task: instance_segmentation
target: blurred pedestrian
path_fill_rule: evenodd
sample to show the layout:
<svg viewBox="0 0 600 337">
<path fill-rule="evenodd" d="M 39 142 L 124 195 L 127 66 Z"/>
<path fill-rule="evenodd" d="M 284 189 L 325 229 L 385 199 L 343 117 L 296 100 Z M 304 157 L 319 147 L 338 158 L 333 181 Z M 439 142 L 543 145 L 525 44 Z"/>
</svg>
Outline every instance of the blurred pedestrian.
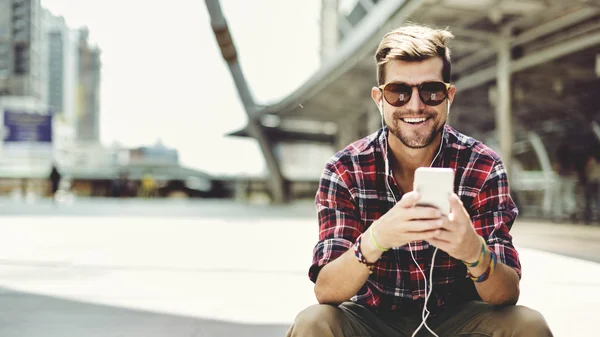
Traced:
<svg viewBox="0 0 600 337">
<path fill-rule="evenodd" d="M 118 178 L 114 178 L 111 183 L 111 194 L 113 198 L 118 198 L 120 197 L 122 192 L 121 189 L 121 179 L 119 176 Z"/>
<path fill-rule="evenodd" d="M 554 185 L 553 192 L 553 202 L 552 213 L 554 221 L 563 221 L 568 219 L 572 221 L 576 219 L 577 208 L 576 197 L 576 191 L 578 178 L 576 172 L 572 152 L 567 143 L 563 143 L 558 148 L 556 154 L 555 168 L 557 175 L 557 180 Z"/>
<path fill-rule="evenodd" d="M 585 200 L 584 221 L 587 225 L 593 220 L 600 221 L 600 161 L 596 155 L 590 155 L 587 160 L 585 168 L 584 194 Z"/>
<path fill-rule="evenodd" d="M 56 192 L 58 191 L 60 184 L 61 179 L 61 175 L 57 168 L 55 164 L 53 164 L 50 175 L 49 174 L 49 179 L 51 190 L 51 195 L 50 195 L 53 201 L 56 201 Z"/>
<path fill-rule="evenodd" d="M 151 173 L 147 173 L 142 177 L 141 186 L 141 196 L 144 198 L 151 198 L 155 197 L 155 191 L 157 187 L 155 179 Z"/>
</svg>

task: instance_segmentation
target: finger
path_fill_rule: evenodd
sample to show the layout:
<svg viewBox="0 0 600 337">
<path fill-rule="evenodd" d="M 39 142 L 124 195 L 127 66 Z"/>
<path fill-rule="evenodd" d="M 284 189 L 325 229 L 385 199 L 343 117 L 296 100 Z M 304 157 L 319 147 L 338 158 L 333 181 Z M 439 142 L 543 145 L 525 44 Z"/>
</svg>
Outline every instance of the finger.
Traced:
<svg viewBox="0 0 600 337">
<path fill-rule="evenodd" d="M 409 208 L 401 210 L 401 218 L 405 220 L 419 220 L 436 219 L 440 219 L 442 215 L 440 211 L 436 208 L 433 207 L 419 206 Z"/>
<path fill-rule="evenodd" d="M 418 192 L 416 191 L 411 191 L 411 192 L 404 194 L 400 201 L 396 204 L 396 205 L 400 207 L 405 208 L 413 207 L 415 203 L 419 200 L 420 196 Z"/>
<path fill-rule="evenodd" d="M 442 228 L 447 231 L 453 232 L 457 230 L 458 229 L 457 222 L 453 221 L 453 215 L 452 213 L 447 216 L 442 215 L 441 218 L 443 222 Z"/>
<path fill-rule="evenodd" d="M 451 244 L 445 241 L 433 238 L 431 238 L 425 241 L 429 242 L 432 245 L 445 252 L 447 252 L 450 250 L 450 246 Z"/>
<path fill-rule="evenodd" d="M 449 197 L 449 201 L 450 203 L 452 216 L 451 221 L 458 221 L 462 219 L 468 218 L 468 215 L 464 207 L 463 203 L 458 196 L 454 193 L 452 193 Z"/>
<path fill-rule="evenodd" d="M 436 220 L 416 220 L 404 222 L 403 228 L 405 232 L 424 232 L 439 229 L 441 229 L 443 225 L 443 221 L 440 219 Z"/>
<path fill-rule="evenodd" d="M 456 237 L 455 233 L 452 232 L 444 229 L 442 229 L 438 232 L 440 233 L 433 238 L 434 239 L 439 241 L 443 241 L 449 244 L 455 241 L 456 241 L 455 238 Z"/>
<path fill-rule="evenodd" d="M 405 234 L 405 240 L 406 238 L 409 242 L 418 241 L 428 241 L 432 239 L 437 235 L 439 235 L 439 234 L 441 230 L 439 229 L 435 229 L 437 230 L 431 230 L 420 232 L 409 232 Z"/>
</svg>

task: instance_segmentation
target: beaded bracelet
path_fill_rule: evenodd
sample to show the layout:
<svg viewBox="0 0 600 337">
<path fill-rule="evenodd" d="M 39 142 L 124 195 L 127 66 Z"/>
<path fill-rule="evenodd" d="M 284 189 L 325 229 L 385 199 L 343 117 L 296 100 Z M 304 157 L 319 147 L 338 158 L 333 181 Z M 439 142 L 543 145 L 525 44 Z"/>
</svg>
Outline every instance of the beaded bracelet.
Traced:
<svg viewBox="0 0 600 337">
<path fill-rule="evenodd" d="M 353 246 L 354 251 L 355 255 L 359 262 L 363 264 L 369 269 L 369 273 L 372 274 L 373 272 L 374 267 L 374 263 L 369 263 L 365 258 L 361 251 L 361 243 L 363 234 L 361 234 L 357 239 Z"/>
<path fill-rule="evenodd" d="M 497 264 L 497 257 L 496 253 L 492 250 L 488 250 L 491 256 L 490 263 L 485 273 L 477 277 L 473 276 L 468 270 L 468 276 L 476 283 L 480 283 L 485 281 L 491 276 L 495 269 Z"/>
<path fill-rule="evenodd" d="M 476 261 L 472 263 L 464 261 L 463 262 L 467 267 L 471 267 L 472 268 L 477 266 L 484 261 L 486 253 L 485 255 L 485 253 L 487 250 L 487 246 L 486 242 L 484 238 L 480 236 L 481 242 L 482 242 L 481 251 L 477 261 Z"/>
</svg>

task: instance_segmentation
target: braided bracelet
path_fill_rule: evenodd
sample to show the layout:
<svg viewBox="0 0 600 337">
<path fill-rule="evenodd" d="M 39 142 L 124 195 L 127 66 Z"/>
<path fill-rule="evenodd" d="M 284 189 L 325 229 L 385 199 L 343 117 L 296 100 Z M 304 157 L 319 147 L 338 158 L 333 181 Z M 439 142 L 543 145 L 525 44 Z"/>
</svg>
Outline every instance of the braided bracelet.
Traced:
<svg viewBox="0 0 600 337">
<path fill-rule="evenodd" d="M 476 283 L 480 283 L 485 281 L 491 276 L 495 269 L 497 264 L 497 257 L 496 253 L 492 250 L 488 250 L 491 256 L 490 263 L 485 273 L 477 277 L 473 276 L 468 270 L 468 276 Z"/>
<path fill-rule="evenodd" d="M 361 243 L 363 234 L 361 234 L 357 239 L 353 246 L 354 252 L 356 257 L 360 263 L 365 265 L 369 270 L 369 273 L 372 274 L 373 272 L 374 267 L 374 263 L 369 263 L 365 258 L 361 251 Z"/>
</svg>

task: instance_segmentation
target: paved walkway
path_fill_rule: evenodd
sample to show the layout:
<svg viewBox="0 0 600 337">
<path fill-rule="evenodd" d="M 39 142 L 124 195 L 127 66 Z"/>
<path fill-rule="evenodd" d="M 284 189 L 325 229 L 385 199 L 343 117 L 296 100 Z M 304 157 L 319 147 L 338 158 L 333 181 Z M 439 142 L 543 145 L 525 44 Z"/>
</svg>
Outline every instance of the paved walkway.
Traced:
<svg viewBox="0 0 600 337">
<path fill-rule="evenodd" d="M 100 212 L 103 206 L 95 208 L 102 216 L 84 216 L 71 209 L 74 214 L 49 216 L 10 215 L 0 217 L 0 337 L 79 336 L 282 336 L 298 311 L 315 302 L 311 284 L 306 275 L 317 230 L 313 218 L 295 210 L 254 208 L 221 204 L 221 216 L 213 215 L 206 206 L 206 217 L 199 214 L 180 216 L 182 208 L 163 206 L 161 216 L 143 216 L 136 212 L 123 216 L 115 212 Z M 520 303 L 534 308 L 543 313 L 557 336 L 596 336 L 595 314 L 600 306 L 600 264 L 525 247 L 538 241 L 531 235 L 541 229 L 549 229 L 548 225 L 528 224 L 515 231 L 515 242 L 519 243 L 524 270 Z M 590 228 L 584 237 L 591 237 L 597 230 Z"/>
</svg>

